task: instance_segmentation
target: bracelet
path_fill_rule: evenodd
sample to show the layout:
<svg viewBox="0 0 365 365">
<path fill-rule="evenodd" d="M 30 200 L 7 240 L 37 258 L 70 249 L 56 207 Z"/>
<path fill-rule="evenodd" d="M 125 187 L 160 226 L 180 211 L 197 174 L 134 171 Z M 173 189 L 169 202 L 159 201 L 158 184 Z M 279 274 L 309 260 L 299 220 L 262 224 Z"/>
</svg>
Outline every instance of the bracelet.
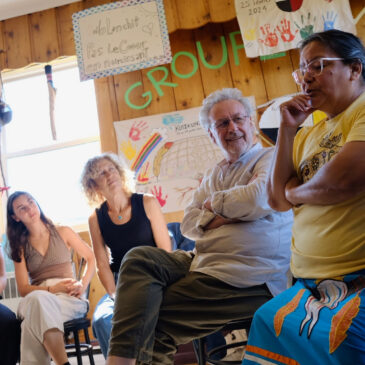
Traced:
<svg viewBox="0 0 365 365">
<path fill-rule="evenodd" d="M 50 292 L 50 289 L 49 291 L 50 287 L 48 285 L 47 287 L 47 291 Z"/>
</svg>

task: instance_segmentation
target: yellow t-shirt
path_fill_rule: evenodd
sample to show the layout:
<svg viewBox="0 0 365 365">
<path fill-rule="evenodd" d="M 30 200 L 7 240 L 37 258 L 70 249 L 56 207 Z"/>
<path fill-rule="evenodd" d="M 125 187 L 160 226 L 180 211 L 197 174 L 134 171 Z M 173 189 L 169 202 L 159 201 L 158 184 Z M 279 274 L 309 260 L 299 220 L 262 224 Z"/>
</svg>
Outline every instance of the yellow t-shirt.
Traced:
<svg viewBox="0 0 365 365">
<path fill-rule="evenodd" d="M 365 192 L 353 198 L 338 204 L 324 206 L 305 204 L 294 209 L 294 222 L 293 229 L 291 269 L 295 277 L 320 279 L 334 277 L 353 272 L 365 268 Z M 318 170 L 336 154 L 346 142 L 355 141 L 365 141 L 365 91 L 343 112 L 330 120 L 324 120 L 312 127 L 301 128 L 294 141 L 293 158 L 294 166 L 299 177 L 305 182 L 312 178 Z"/>
</svg>

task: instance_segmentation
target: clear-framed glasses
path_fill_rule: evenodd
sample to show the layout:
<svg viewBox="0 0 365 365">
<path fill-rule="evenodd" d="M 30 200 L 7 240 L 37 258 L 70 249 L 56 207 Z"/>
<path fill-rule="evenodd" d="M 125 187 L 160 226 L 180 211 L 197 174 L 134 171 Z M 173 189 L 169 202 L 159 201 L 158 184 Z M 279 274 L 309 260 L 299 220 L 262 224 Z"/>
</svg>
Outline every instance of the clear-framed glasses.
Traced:
<svg viewBox="0 0 365 365">
<path fill-rule="evenodd" d="M 250 120 L 250 116 L 248 115 L 238 115 L 228 118 L 221 119 L 213 126 L 218 130 L 223 130 L 227 129 L 231 121 L 237 126 L 242 126 L 246 121 Z"/>
<path fill-rule="evenodd" d="M 324 61 L 337 61 L 344 60 L 344 58 L 319 58 L 310 62 L 306 65 L 302 66 L 298 69 L 293 72 L 292 75 L 295 81 L 299 85 L 303 83 L 305 74 L 308 73 L 311 77 L 320 75 L 323 71 L 324 67 L 328 66 L 327 65 Z"/>
</svg>

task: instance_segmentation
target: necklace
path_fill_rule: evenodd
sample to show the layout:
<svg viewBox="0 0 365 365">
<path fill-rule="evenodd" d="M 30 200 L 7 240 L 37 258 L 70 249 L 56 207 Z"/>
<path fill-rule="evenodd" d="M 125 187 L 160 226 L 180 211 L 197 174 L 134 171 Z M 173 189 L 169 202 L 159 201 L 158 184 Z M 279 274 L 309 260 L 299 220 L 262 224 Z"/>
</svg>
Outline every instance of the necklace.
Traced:
<svg viewBox="0 0 365 365">
<path fill-rule="evenodd" d="M 118 220 L 122 220 L 123 216 L 122 218 L 122 215 L 118 215 Z"/>
</svg>

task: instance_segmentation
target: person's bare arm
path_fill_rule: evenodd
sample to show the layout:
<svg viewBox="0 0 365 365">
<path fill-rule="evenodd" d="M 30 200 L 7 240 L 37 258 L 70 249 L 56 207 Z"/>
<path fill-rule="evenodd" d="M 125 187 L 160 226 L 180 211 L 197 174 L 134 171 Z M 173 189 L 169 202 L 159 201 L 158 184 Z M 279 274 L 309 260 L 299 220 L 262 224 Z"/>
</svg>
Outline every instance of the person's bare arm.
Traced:
<svg viewBox="0 0 365 365">
<path fill-rule="evenodd" d="M 293 144 L 297 129 L 313 111 L 310 105 L 309 98 L 303 95 L 299 95 L 281 105 L 281 122 L 272 165 L 267 185 L 267 190 L 269 198 L 269 203 L 272 208 L 278 211 L 286 211 L 292 208 L 293 204 L 286 198 L 285 187 L 289 180 L 296 175 L 293 163 Z"/>
<path fill-rule="evenodd" d="M 111 272 L 109 264 L 109 259 L 105 244 L 101 234 L 97 217 L 95 212 L 89 217 L 89 229 L 92 241 L 93 250 L 96 260 L 97 273 L 100 280 L 106 291 L 110 296 L 114 297 L 116 289 L 115 284 L 113 273 Z"/>
<path fill-rule="evenodd" d="M 144 194 L 143 199 L 144 206 L 146 214 L 150 221 L 153 234 L 155 242 L 158 247 L 163 249 L 167 251 L 171 251 L 172 249 L 171 244 L 171 240 L 168 231 L 165 219 L 161 210 L 160 204 L 154 196 L 148 194 Z"/>
<path fill-rule="evenodd" d="M 328 205 L 336 204 L 354 197 L 361 193 L 365 192 L 365 141 L 352 141 L 345 144 L 337 154 L 317 172 L 317 174 L 304 184 L 298 185 L 292 182 L 285 188 L 286 199 L 293 205 L 305 204 Z"/>
<path fill-rule="evenodd" d="M 91 249 L 80 237 L 80 236 L 69 227 L 64 226 L 62 227 L 58 227 L 59 234 L 69 247 L 71 247 L 77 254 L 85 259 L 86 263 L 86 269 L 84 272 L 82 277 L 79 282 L 75 283 L 71 295 L 79 297 L 84 293 L 88 286 L 95 272 L 95 260 L 94 255 Z"/>
</svg>

